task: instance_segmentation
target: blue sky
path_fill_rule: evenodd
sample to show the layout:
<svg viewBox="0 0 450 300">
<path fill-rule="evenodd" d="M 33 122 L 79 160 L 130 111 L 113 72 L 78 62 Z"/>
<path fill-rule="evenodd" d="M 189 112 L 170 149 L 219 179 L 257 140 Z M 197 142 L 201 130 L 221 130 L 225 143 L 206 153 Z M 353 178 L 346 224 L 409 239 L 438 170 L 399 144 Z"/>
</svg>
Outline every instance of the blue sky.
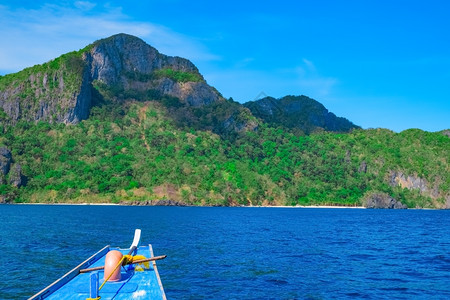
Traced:
<svg viewBox="0 0 450 300">
<path fill-rule="evenodd" d="M 252 101 L 261 92 L 277 98 L 287 95 L 306 95 L 319 101 L 337 115 L 345 117 L 364 128 L 387 128 L 398 132 L 410 128 L 418 128 L 429 131 L 437 131 L 450 128 L 450 1 L 381 0 L 375 1 L 310 1 L 193 1 L 163 0 L 155 1 L 136 0 L 118 1 L 0 1 L 0 74 L 16 72 L 26 67 L 45 62 L 67 52 L 80 49 L 98 39 L 122 32 L 138 36 L 165 54 L 186 57 L 195 63 L 210 85 L 214 86 L 225 96 L 240 102 Z"/>
</svg>

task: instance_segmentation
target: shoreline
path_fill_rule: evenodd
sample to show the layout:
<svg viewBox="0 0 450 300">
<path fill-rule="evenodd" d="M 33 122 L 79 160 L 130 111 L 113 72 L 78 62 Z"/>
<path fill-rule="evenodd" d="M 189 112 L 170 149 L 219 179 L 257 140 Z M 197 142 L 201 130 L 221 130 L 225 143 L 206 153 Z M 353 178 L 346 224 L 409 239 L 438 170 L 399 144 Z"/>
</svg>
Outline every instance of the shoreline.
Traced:
<svg viewBox="0 0 450 300">
<path fill-rule="evenodd" d="M 277 208 L 300 209 L 373 209 L 377 210 L 380 209 L 382 210 L 390 208 L 369 208 L 362 206 L 341 206 L 319 205 L 303 206 L 299 205 L 293 206 L 246 206 L 207 206 L 185 205 L 146 205 L 140 205 L 121 203 L 0 203 L 0 205 L 41 205 L 58 206 L 56 205 L 67 206 L 71 205 L 76 206 L 127 206 L 146 207 L 157 206 L 180 207 L 201 207 L 205 208 L 224 207 L 233 208 L 237 207 L 244 208 Z M 447 210 L 449 209 L 443 208 L 408 208 L 400 210 Z"/>
<path fill-rule="evenodd" d="M 138 205 L 128 204 L 106 203 L 9 203 L 5 205 L 52 205 L 50 206 L 56 205 L 60 205 L 89 206 L 167 206 L 190 207 L 228 207 L 257 208 L 321 208 L 352 209 L 366 209 L 366 207 L 360 206 L 338 206 L 322 205 L 324 206 L 319 205 L 303 206 L 298 205 L 294 206 L 206 206 L 184 205 Z"/>
<path fill-rule="evenodd" d="M 90 206 L 88 205 L 97 206 L 121 206 L 121 204 L 111 203 L 9 203 L 5 205 L 67 205 L 86 206 Z M 125 205 L 124 205 L 122 206 L 127 206 Z"/>
<path fill-rule="evenodd" d="M 329 208 L 344 209 L 348 208 L 349 209 L 366 209 L 366 207 L 360 206 L 339 206 L 321 205 L 317 205 L 305 206 L 298 205 L 294 206 L 242 206 L 245 207 L 259 207 L 264 208 L 268 207 L 279 208 Z"/>
</svg>

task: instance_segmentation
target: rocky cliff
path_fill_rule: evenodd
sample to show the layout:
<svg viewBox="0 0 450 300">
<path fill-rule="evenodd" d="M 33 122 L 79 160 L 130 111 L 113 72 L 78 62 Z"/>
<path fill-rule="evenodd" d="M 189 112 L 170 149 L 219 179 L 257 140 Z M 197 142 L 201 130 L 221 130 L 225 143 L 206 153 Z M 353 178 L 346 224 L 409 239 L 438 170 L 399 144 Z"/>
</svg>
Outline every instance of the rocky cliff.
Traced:
<svg viewBox="0 0 450 300">
<path fill-rule="evenodd" d="M 25 186 L 27 182 L 27 177 L 22 174 L 22 168 L 20 164 L 14 162 L 13 157 L 12 159 L 11 151 L 5 147 L 0 147 L 0 184 L 9 184 L 15 187 Z"/>
<path fill-rule="evenodd" d="M 443 179 L 435 179 L 434 185 L 425 179 L 414 175 L 407 175 L 401 171 L 390 171 L 389 176 L 389 184 L 393 187 L 399 186 L 404 189 L 412 190 L 416 190 L 422 195 L 429 197 L 434 200 L 441 198 L 445 200 L 445 203 L 442 204 L 442 208 L 450 209 L 450 194 L 448 190 L 444 189 L 439 189 L 439 185 Z"/>
<path fill-rule="evenodd" d="M 305 96 L 286 96 L 279 99 L 270 97 L 266 97 L 257 101 L 248 102 L 244 104 L 255 116 L 271 124 L 285 126 L 289 128 L 297 128 L 306 133 L 316 132 L 322 130 L 338 132 L 347 132 L 358 127 L 351 122 L 330 112 L 320 103 L 315 100 Z"/>
<path fill-rule="evenodd" d="M 363 201 L 363 205 L 367 208 L 371 208 L 378 209 L 376 208 L 397 209 L 405 209 L 408 207 L 407 206 L 385 193 L 380 192 L 376 192 L 374 193 L 369 193 L 369 195 L 366 195 L 365 199 Z"/>
<path fill-rule="evenodd" d="M 19 188 L 23 186 L 26 186 L 28 179 L 25 175 L 22 174 L 22 168 L 20 164 L 14 161 L 11 152 L 8 148 L 4 147 L 0 147 L 0 191 L 1 189 L 0 198 L 0 203 L 8 203 L 12 201 L 15 197 L 15 192 L 13 188 Z"/>
<path fill-rule="evenodd" d="M 110 87 L 117 87 L 138 92 L 146 93 L 151 92 L 155 95 L 162 96 L 166 95 L 178 98 L 185 104 L 193 106 L 199 106 L 218 101 L 221 97 L 215 89 L 208 85 L 194 64 L 187 59 L 163 55 L 140 39 L 129 35 L 120 34 L 97 42 L 90 46 L 90 50 L 85 53 L 84 57 L 90 71 L 91 81 L 103 83 Z"/>
<path fill-rule="evenodd" d="M 416 176 L 406 176 L 403 172 L 397 171 L 391 171 L 390 173 L 389 184 L 392 186 L 399 186 L 410 190 L 414 190 L 414 189 L 418 190 L 422 193 L 424 193 L 434 198 L 438 197 L 438 188 L 430 189 L 429 185 L 426 180 Z"/>
<path fill-rule="evenodd" d="M 140 101 L 159 100 L 172 109 L 173 114 L 183 126 L 190 125 L 200 127 L 217 133 L 226 132 L 239 132 L 248 129 L 252 130 L 257 127 L 254 116 L 272 125 L 298 129 L 306 133 L 325 131 L 347 132 L 358 127 L 346 119 L 337 117 L 318 102 L 305 96 L 288 96 L 278 99 L 267 97 L 258 101 L 245 103 L 244 105 L 227 103 L 216 89 L 208 85 L 194 64 L 187 59 L 163 55 L 137 37 L 124 34 L 119 34 L 95 42 L 81 50 L 65 54 L 49 62 L 29 68 L 17 73 L 0 76 L 0 124 L 16 124 L 21 121 L 30 122 L 46 121 L 53 123 L 75 124 L 88 117 L 92 106 L 104 101 L 120 101 L 131 99 Z M 199 109 L 211 104 L 215 104 L 213 108 Z M 214 117 L 203 117 L 210 114 L 214 110 Z"/>
<path fill-rule="evenodd" d="M 20 121 L 43 121 L 67 123 L 76 123 L 88 117 L 90 108 L 93 104 L 93 98 L 94 88 L 106 90 L 121 91 L 123 95 L 138 95 L 149 100 L 166 96 L 174 97 L 180 100 L 183 104 L 193 106 L 200 106 L 223 99 L 216 90 L 207 84 L 195 65 L 188 60 L 182 58 L 163 55 L 140 39 L 126 34 L 118 34 L 106 39 L 100 40 L 79 51 L 69 53 L 47 63 L 28 68 L 18 73 L 0 76 L 0 122 L 14 124 Z"/>
<path fill-rule="evenodd" d="M 76 123 L 88 116 L 91 98 L 90 83 L 90 78 L 87 67 L 81 56 L 76 53 L 71 53 L 62 56 L 48 63 L 28 68 L 18 73 L 8 75 L 0 77 L 0 113 L 3 117 L 0 120 L 2 122 L 15 124 L 19 121 L 38 121 L 43 120 L 53 122 Z"/>
<path fill-rule="evenodd" d="M 6 175 L 9 173 L 11 166 L 12 160 L 12 156 L 10 150 L 5 147 L 1 147 L 0 150 L 0 184 L 4 184 Z"/>
</svg>

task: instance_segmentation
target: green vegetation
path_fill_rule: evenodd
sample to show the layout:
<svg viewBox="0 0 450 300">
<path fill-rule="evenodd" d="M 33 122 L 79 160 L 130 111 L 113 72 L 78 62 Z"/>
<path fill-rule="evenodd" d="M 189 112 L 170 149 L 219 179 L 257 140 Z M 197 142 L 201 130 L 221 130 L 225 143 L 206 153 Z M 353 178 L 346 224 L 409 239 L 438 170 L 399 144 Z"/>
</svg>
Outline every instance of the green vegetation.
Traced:
<svg viewBox="0 0 450 300">
<path fill-rule="evenodd" d="M 51 89 L 58 85 L 52 81 L 55 75 L 62 71 L 65 76 L 74 78 L 68 78 L 67 82 L 78 79 L 81 75 L 84 66 L 84 62 L 82 59 L 82 52 L 81 50 L 77 52 L 76 51 L 65 54 L 55 59 L 41 65 L 37 65 L 25 69 L 19 72 L 0 76 L 0 90 L 4 90 L 12 85 L 17 87 L 21 84 L 33 84 L 30 79 L 30 76 L 37 76 L 47 74 L 49 78 L 49 84 Z M 42 81 L 39 87 L 44 88 Z M 64 77 L 64 78 L 66 82 L 66 77 Z"/>
<path fill-rule="evenodd" d="M 28 178 L 28 186 L 17 189 L 0 184 L 0 195 L 13 195 L 16 202 L 97 202 L 146 201 L 166 198 L 194 205 L 359 205 L 366 194 L 374 192 L 387 193 L 411 207 L 441 207 L 445 201 L 443 194 L 448 194 L 450 185 L 449 170 L 450 138 L 442 134 L 410 130 L 398 134 L 383 129 L 357 130 L 347 134 L 323 133 L 306 136 L 292 133 L 286 129 L 260 125 L 257 131 L 244 131 L 230 139 L 201 127 L 204 119 L 207 125 L 214 121 L 214 115 L 200 118 L 196 126 L 181 126 L 175 117 L 176 108 L 164 106 L 163 102 L 149 101 L 127 101 L 123 103 L 107 102 L 92 108 L 90 118 L 76 125 L 52 124 L 41 122 L 34 124 L 24 122 L 8 128 L 0 136 L 0 142 L 11 150 L 14 159 L 22 164 L 23 172 Z M 430 188 L 439 191 L 436 195 L 389 185 L 391 174 L 396 171 L 425 179 Z M 207 106 L 197 114 L 207 116 L 209 111 L 225 115 L 233 114 L 233 103 L 227 102 Z M 241 116 L 236 112 L 235 120 Z"/>
<path fill-rule="evenodd" d="M 143 41 L 130 36 L 120 35 L 96 42 L 79 51 L 66 54 L 47 63 L 28 68 L 18 73 L 0 76 L 0 90 L 9 97 L 0 112 L 0 145 L 11 150 L 14 162 L 20 164 L 29 181 L 25 187 L 16 188 L 8 184 L 10 174 L 0 177 L 0 201 L 31 202 L 112 202 L 168 199 L 195 205 L 360 205 L 373 194 L 392 197 L 411 207 L 450 207 L 450 178 L 449 174 L 450 140 L 448 134 L 408 130 L 398 134 L 384 129 L 362 130 L 344 118 L 338 118 L 315 100 L 302 96 L 287 96 L 278 100 L 269 97 L 244 106 L 229 99 L 207 99 L 199 105 L 168 95 L 170 86 L 181 87 L 157 79 L 167 78 L 180 83 L 205 81 L 194 67 L 189 67 L 193 72 L 180 71 L 189 62 L 169 64 L 167 57 L 161 55 L 161 64 L 173 66 L 147 73 L 127 72 L 118 67 L 118 78 L 111 78 L 111 82 L 92 81 L 92 102 L 83 107 L 83 119 L 90 104 L 90 117 L 76 125 L 64 126 L 61 113 L 68 112 L 74 99 L 88 91 L 89 79 L 82 84 L 86 68 L 82 54 L 110 39 L 119 38 L 117 44 L 144 45 Z M 202 86 L 194 94 L 200 97 Z M 13 110 L 21 112 L 19 116 L 11 114 Z"/>
<path fill-rule="evenodd" d="M 190 72 L 186 72 L 177 70 L 174 70 L 170 68 L 165 68 L 163 69 L 155 70 L 153 75 L 157 78 L 161 78 L 166 77 L 171 79 L 175 81 L 176 82 L 199 82 L 203 81 L 203 79 L 200 74 Z"/>
<path fill-rule="evenodd" d="M 171 79 L 176 82 L 200 82 L 204 81 L 201 75 L 197 73 L 188 72 L 176 70 L 169 68 L 164 68 L 162 69 L 157 69 L 151 73 L 147 74 L 136 72 L 125 72 L 124 76 L 128 79 L 136 81 L 145 82 L 156 79 L 167 78 Z"/>
<path fill-rule="evenodd" d="M 5 120 L 9 118 L 9 117 L 6 113 L 2 107 L 0 107 L 0 120 Z"/>
<path fill-rule="evenodd" d="M 40 108 L 39 101 L 44 100 L 48 103 L 52 103 L 61 110 L 63 110 L 60 105 L 61 99 L 69 99 L 78 92 L 81 86 L 83 71 L 85 64 L 82 58 L 82 52 L 78 51 L 65 54 L 53 60 L 41 65 L 36 65 L 16 73 L 10 74 L 0 77 L 0 91 L 15 89 L 14 93 L 10 93 L 10 98 L 5 100 L 13 103 L 19 101 L 23 108 L 23 118 L 32 120 L 34 115 Z"/>
</svg>

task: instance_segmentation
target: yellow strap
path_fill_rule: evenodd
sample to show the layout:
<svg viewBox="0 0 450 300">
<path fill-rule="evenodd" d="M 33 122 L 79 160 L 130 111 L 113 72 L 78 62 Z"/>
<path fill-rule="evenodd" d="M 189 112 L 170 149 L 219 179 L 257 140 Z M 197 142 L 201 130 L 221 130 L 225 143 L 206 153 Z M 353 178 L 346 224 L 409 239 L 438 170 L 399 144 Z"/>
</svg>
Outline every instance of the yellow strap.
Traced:
<svg viewBox="0 0 450 300">
<path fill-rule="evenodd" d="M 99 288 L 99 292 L 105 284 L 110 278 L 113 274 L 122 264 L 122 263 L 125 259 L 126 258 L 130 256 L 128 255 L 124 255 L 120 260 L 114 269 L 108 276 L 104 281 L 100 287 Z"/>
<path fill-rule="evenodd" d="M 133 262 L 133 260 L 140 259 L 142 258 L 138 256 L 136 256 L 136 258 L 131 255 L 124 255 L 118 263 L 114 269 L 108 276 L 101 285 L 98 290 L 100 291 L 113 274 L 121 265 L 125 265 L 129 262 Z M 96 298 L 88 298 L 85 300 L 98 300 L 101 298 L 100 296 Z"/>
<path fill-rule="evenodd" d="M 130 255 L 124 255 L 123 257 L 124 259 L 122 263 L 123 267 L 124 266 L 128 264 L 133 262 L 134 258 L 134 256 Z"/>
</svg>

